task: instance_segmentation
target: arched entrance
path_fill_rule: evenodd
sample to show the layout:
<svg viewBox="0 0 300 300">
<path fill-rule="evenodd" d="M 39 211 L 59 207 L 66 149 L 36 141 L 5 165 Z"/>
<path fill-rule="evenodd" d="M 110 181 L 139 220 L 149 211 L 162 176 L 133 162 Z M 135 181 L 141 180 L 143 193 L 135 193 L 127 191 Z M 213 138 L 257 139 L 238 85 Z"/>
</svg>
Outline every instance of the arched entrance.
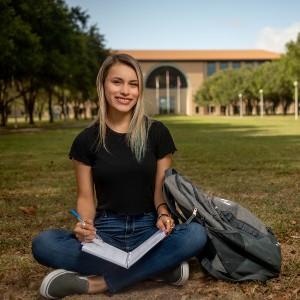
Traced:
<svg viewBox="0 0 300 300">
<path fill-rule="evenodd" d="M 148 89 L 155 89 L 156 101 L 158 108 L 159 114 L 164 114 L 181 113 L 182 89 L 187 89 L 187 82 L 184 74 L 179 70 L 172 66 L 161 66 L 152 71 L 147 78 L 145 87 Z"/>
</svg>

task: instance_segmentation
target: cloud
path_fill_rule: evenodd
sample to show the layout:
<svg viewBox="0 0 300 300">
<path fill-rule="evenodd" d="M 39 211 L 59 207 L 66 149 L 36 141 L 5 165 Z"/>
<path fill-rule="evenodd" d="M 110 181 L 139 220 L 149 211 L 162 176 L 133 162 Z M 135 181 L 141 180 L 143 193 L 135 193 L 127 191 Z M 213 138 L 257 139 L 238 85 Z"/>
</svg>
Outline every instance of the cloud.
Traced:
<svg viewBox="0 0 300 300">
<path fill-rule="evenodd" d="M 287 28 L 283 29 L 277 29 L 269 27 L 264 27 L 259 34 L 256 46 L 257 49 L 262 49 L 274 52 L 282 53 L 286 52 L 285 46 L 287 42 L 291 41 L 291 40 L 295 41 L 297 38 L 298 34 L 300 31 L 300 22 L 296 22 L 291 26 Z"/>
</svg>

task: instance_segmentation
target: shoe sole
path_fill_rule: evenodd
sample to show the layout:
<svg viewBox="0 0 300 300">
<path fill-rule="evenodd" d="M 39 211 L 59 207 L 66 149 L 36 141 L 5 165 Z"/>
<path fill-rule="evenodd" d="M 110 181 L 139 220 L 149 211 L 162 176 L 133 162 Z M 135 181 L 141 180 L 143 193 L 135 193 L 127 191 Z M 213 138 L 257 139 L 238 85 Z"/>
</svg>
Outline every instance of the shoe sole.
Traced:
<svg viewBox="0 0 300 300">
<path fill-rule="evenodd" d="M 75 272 L 67 271 L 63 269 L 58 269 L 50 273 L 44 278 L 40 287 L 40 294 L 44 297 L 48 299 L 59 299 L 56 297 L 54 297 L 48 294 L 48 288 L 52 281 L 59 276 L 63 274 L 70 273 L 74 274 Z"/>
<path fill-rule="evenodd" d="M 176 282 L 172 283 L 174 285 L 182 285 L 188 280 L 189 276 L 189 264 L 185 261 L 181 263 L 181 275 L 180 279 Z"/>
</svg>

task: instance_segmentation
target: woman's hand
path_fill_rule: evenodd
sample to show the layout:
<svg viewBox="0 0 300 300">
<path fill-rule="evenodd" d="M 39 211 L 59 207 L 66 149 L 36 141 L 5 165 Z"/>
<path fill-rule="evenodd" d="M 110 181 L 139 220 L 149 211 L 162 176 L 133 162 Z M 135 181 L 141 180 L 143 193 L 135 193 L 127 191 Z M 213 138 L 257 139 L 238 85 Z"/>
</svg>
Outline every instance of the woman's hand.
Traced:
<svg viewBox="0 0 300 300">
<path fill-rule="evenodd" d="M 156 225 L 157 227 L 166 233 L 166 235 L 169 235 L 175 227 L 175 223 L 173 219 L 170 217 L 166 215 L 160 215 L 158 219 Z"/>
<path fill-rule="evenodd" d="M 74 230 L 76 237 L 80 242 L 90 242 L 95 238 L 96 234 L 96 229 L 93 224 L 93 220 L 89 219 L 82 222 L 78 222 Z"/>
</svg>

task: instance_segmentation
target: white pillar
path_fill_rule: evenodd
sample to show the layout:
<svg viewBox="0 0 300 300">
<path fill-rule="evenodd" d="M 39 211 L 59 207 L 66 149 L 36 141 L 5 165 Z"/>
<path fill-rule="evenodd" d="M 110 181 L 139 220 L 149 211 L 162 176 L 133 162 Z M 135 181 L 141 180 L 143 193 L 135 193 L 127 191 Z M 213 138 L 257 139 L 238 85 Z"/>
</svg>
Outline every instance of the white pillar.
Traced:
<svg viewBox="0 0 300 300">
<path fill-rule="evenodd" d="M 298 118 L 298 108 L 299 110 L 298 105 L 298 82 L 296 81 L 294 82 L 295 90 L 295 120 L 299 119 Z"/>
</svg>

